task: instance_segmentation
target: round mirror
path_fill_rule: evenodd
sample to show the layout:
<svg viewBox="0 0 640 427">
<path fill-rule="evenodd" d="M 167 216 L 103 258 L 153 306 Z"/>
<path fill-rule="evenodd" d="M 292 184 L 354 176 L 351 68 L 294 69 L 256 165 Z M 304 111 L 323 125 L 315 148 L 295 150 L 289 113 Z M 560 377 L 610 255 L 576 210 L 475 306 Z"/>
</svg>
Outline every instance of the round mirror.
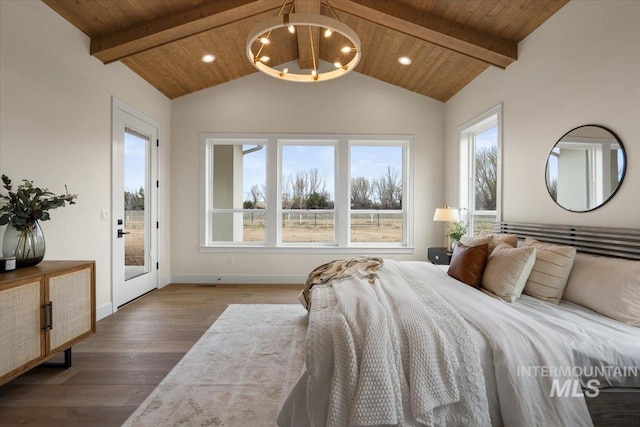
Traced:
<svg viewBox="0 0 640 427">
<path fill-rule="evenodd" d="M 605 204 L 616 192 L 622 183 L 626 169 L 626 154 L 622 143 L 615 133 L 604 127 L 596 125 L 584 125 L 571 130 L 561 137 L 550 152 L 546 167 L 546 183 L 549 193 L 556 203 L 563 208 L 573 212 L 585 212 L 593 210 Z"/>
</svg>

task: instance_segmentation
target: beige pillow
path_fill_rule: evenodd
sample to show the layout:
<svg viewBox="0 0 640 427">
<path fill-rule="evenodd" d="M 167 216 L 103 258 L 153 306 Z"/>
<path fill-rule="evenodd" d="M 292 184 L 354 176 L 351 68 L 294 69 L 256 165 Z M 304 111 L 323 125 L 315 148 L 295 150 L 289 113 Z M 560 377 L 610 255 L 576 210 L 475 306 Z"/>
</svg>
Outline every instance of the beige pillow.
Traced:
<svg viewBox="0 0 640 427">
<path fill-rule="evenodd" d="M 460 242 L 461 243 L 467 246 L 475 246 L 488 245 L 488 249 L 490 254 L 493 247 L 493 236 L 473 237 L 465 235 L 461 237 Z"/>
<path fill-rule="evenodd" d="M 576 251 L 575 247 L 554 245 L 540 242 L 534 239 L 526 238 L 522 247 L 531 246 L 536 247 L 536 261 L 528 280 L 525 285 L 524 293 L 542 300 L 558 304 L 562 296 L 573 264 Z"/>
<path fill-rule="evenodd" d="M 581 305 L 613 319 L 635 326 L 640 326 L 640 261 L 636 261 L 582 254 L 577 254 L 574 263 L 564 294 L 563 299 Z"/>
<path fill-rule="evenodd" d="M 485 230 L 480 233 L 481 237 L 491 236 L 493 239 L 492 245 L 491 243 L 489 247 L 490 252 L 494 250 L 498 245 L 499 243 L 503 242 L 514 248 L 517 247 L 518 241 L 518 235 L 516 234 L 491 233 Z"/>
<path fill-rule="evenodd" d="M 522 291 L 536 261 L 536 248 L 532 246 L 526 246 L 519 248 L 513 248 L 508 244 L 503 242 L 498 244 L 489 257 L 483 274 L 482 283 L 482 287 L 508 302 L 513 302 L 521 295 Z"/>
</svg>

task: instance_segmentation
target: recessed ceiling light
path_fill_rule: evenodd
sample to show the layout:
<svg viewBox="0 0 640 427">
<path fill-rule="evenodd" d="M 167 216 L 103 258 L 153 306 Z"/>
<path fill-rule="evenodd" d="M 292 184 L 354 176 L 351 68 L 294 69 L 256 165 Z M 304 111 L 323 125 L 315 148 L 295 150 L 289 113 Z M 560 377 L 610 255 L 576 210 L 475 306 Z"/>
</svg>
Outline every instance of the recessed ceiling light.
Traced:
<svg viewBox="0 0 640 427">
<path fill-rule="evenodd" d="M 207 55 L 202 56 L 201 60 L 203 61 L 201 62 L 209 63 L 214 62 L 216 58 L 214 57 L 216 56 L 209 54 L 205 54 Z"/>
<path fill-rule="evenodd" d="M 403 65 L 409 65 L 413 62 L 412 61 L 409 57 L 403 56 L 398 58 L 398 62 Z"/>
</svg>

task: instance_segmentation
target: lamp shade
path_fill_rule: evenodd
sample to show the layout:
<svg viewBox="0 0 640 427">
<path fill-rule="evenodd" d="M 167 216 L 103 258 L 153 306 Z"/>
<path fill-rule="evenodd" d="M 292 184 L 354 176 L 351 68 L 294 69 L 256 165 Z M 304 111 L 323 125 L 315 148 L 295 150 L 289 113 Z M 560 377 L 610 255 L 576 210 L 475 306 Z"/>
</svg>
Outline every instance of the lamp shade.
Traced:
<svg viewBox="0 0 640 427">
<path fill-rule="evenodd" d="M 437 221 L 456 222 L 460 220 L 460 217 L 458 209 L 448 208 L 437 208 L 434 214 L 433 221 Z"/>
</svg>

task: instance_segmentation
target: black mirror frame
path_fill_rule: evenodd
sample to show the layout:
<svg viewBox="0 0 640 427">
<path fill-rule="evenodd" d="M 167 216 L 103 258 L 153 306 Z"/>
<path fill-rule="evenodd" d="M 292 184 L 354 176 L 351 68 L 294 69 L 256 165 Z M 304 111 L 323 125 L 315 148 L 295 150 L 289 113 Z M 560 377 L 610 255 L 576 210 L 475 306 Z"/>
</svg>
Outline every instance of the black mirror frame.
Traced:
<svg viewBox="0 0 640 427">
<path fill-rule="evenodd" d="M 547 160 L 545 167 L 545 185 L 549 195 L 556 205 L 567 211 L 575 213 L 584 213 L 593 211 L 603 206 L 611 200 L 621 187 L 625 177 L 628 162 L 626 150 L 621 140 L 615 132 L 605 126 L 594 124 L 586 124 L 584 125 L 578 126 L 570 130 L 561 136 L 556 142 L 552 148 Z M 623 155 L 624 163 L 621 176 L 617 186 L 603 202 L 592 208 L 585 210 L 575 210 L 569 209 L 559 204 L 552 196 L 548 180 L 549 172 L 549 159 L 553 150 L 559 142 L 572 132 L 583 127 L 598 127 L 610 133 L 615 139 L 621 147 Z"/>
</svg>

